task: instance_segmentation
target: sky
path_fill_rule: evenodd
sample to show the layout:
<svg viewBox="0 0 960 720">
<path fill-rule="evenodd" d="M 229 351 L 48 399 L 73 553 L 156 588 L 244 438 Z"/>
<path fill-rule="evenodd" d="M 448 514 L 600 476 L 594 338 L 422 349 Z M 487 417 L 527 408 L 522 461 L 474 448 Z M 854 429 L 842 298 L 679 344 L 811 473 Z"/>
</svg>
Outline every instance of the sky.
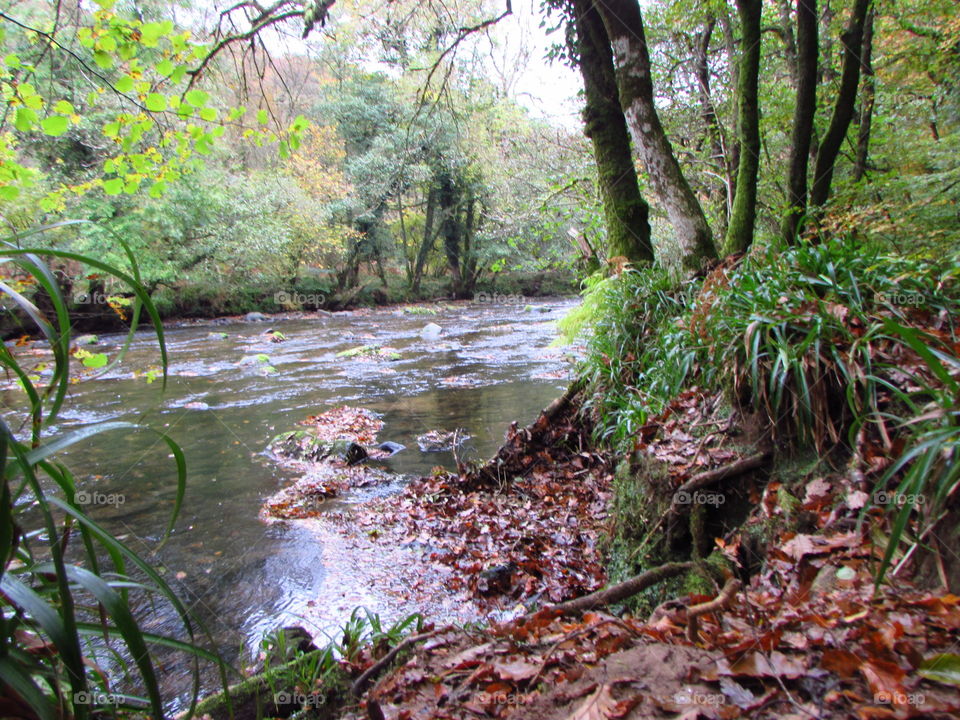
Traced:
<svg viewBox="0 0 960 720">
<path fill-rule="evenodd" d="M 523 67 L 516 80 L 513 90 L 515 97 L 537 117 L 541 117 L 568 128 L 580 127 L 578 91 L 582 88 L 581 80 L 578 72 L 560 62 L 550 62 L 545 57 L 550 46 L 563 40 L 560 31 L 548 36 L 545 28 L 541 28 L 540 0 L 514 0 L 513 5 L 513 15 L 502 20 L 490 33 L 494 41 L 501 44 L 501 51 L 520 59 Z M 501 55 L 491 48 L 491 62 L 502 65 L 494 59 Z"/>
<path fill-rule="evenodd" d="M 550 35 L 541 27 L 540 0 L 512 0 L 513 12 L 476 39 L 477 52 L 492 80 L 531 112 L 533 116 L 569 130 L 575 130 L 581 127 L 577 94 L 582 86 L 578 72 L 559 62 L 550 62 L 546 57 L 549 47 L 562 39 L 559 32 Z M 300 38 L 301 26 L 299 21 L 275 27 L 275 32 L 262 33 L 261 37 L 271 52 L 296 54 L 306 52 L 308 47 L 324 40 L 323 33 L 315 32 L 306 44 Z M 214 0 L 190 5 L 186 11 L 192 18 L 209 27 L 227 0 Z M 505 0 L 488 0 L 490 17 L 494 17 L 505 9 Z M 332 8 L 334 27 L 338 8 L 345 7 L 339 3 Z"/>
</svg>

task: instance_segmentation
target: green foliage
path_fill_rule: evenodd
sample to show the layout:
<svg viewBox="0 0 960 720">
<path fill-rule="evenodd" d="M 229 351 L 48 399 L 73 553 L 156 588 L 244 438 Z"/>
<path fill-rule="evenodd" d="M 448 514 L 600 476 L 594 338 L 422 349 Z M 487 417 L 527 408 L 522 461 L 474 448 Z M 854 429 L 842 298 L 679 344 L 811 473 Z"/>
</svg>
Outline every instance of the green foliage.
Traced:
<svg viewBox="0 0 960 720">
<path fill-rule="evenodd" d="M 960 482 L 960 465 L 955 461 L 960 443 L 960 400 L 956 318 L 960 316 L 960 271 L 956 253 L 934 258 L 892 256 L 854 241 L 838 239 L 817 244 L 756 252 L 735 266 L 718 268 L 702 282 L 678 287 L 656 271 L 629 271 L 594 285 L 585 304 L 594 318 L 583 372 L 595 388 L 591 403 L 600 436 L 614 443 L 627 440 L 682 387 L 695 384 L 707 390 L 728 389 L 735 403 L 764 415 L 786 445 L 814 446 L 823 457 L 842 457 L 857 447 L 861 437 L 898 438 L 904 449 L 877 482 L 877 491 L 896 485 L 890 495 L 910 501 L 894 504 L 894 530 L 878 575 L 883 576 L 903 540 L 913 545 L 940 516 Z"/>
<path fill-rule="evenodd" d="M 61 293 L 47 261 L 66 258 L 92 266 L 119 279 L 136 295 L 128 344 L 145 309 L 159 338 L 165 378 L 166 358 L 159 315 L 142 285 L 134 255 L 124 247 L 129 272 L 101 261 L 60 250 L 23 246 L 44 231 L 63 230 L 66 223 L 4 239 L 4 264 L 31 278 L 49 298 L 50 317 L 7 284 L 0 285 L 5 297 L 23 308 L 54 353 L 53 373 L 45 387 L 30 377 L 14 351 L 0 345 L 0 364 L 19 381 L 30 405 L 21 418 L 28 435 L 22 439 L 5 423 L 0 423 L 0 529 L 0 610 L 0 678 L 14 694 L 4 698 L 22 713 L 43 718 L 68 717 L 84 718 L 99 713 L 98 702 L 85 702 L 90 692 L 112 693 L 110 680 L 97 667 L 98 657 L 117 657 L 117 647 L 124 646 L 138 672 L 147 698 L 113 694 L 110 704 L 122 710 L 150 708 L 151 715 L 163 716 L 163 703 L 149 646 L 159 644 L 193 654 L 196 699 L 199 658 L 223 662 L 195 643 L 195 629 L 186 608 L 148 562 L 112 536 L 84 512 L 75 475 L 57 457 L 63 451 L 95 434 L 120 430 L 148 429 L 124 422 L 99 423 L 49 437 L 45 431 L 55 423 L 71 380 L 68 302 Z M 132 594 L 172 604 L 188 636 L 187 642 L 143 632 L 131 609 Z M 173 530 L 186 488 L 186 461 L 179 447 L 165 434 L 157 435 L 168 446 L 176 464 L 176 493 L 166 534 Z M 66 550 L 71 537 L 76 538 L 81 563 L 67 563 Z M 91 367 L 102 367 L 107 361 L 84 350 L 83 363 Z"/>
<path fill-rule="evenodd" d="M 590 330 L 587 357 L 580 372 L 597 391 L 586 404 L 597 420 L 596 431 L 600 440 L 616 444 L 632 436 L 681 389 L 694 370 L 700 347 L 679 323 L 698 286 L 697 282 L 680 282 L 670 273 L 660 268 L 627 269 L 606 279 L 596 274 L 587 284 L 583 303 L 558 324 L 567 339 Z"/>
</svg>

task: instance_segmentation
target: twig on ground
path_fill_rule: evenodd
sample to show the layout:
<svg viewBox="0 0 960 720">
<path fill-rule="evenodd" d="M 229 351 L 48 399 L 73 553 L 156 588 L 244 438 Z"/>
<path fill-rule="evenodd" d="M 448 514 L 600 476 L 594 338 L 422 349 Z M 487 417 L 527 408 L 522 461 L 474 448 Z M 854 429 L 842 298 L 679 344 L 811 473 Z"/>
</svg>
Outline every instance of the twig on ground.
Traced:
<svg viewBox="0 0 960 720">
<path fill-rule="evenodd" d="M 687 640 L 695 643 L 699 640 L 698 619 L 702 615 L 724 609 L 731 604 L 736 593 L 741 589 L 742 585 L 738 579 L 732 577 L 727 580 L 717 597 L 712 600 L 689 607 L 687 611 Z"/>
</svg>

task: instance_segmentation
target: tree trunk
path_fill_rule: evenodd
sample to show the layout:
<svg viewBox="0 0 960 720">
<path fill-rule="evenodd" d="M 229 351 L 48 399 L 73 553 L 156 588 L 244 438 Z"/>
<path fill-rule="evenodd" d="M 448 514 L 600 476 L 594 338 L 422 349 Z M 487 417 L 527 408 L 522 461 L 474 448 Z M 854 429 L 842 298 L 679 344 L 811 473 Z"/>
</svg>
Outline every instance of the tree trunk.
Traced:
<svg viewBox="0 0 960 720">
<path fill-rule="evenodd" d="M 807 177 L 816 108 L 818 66 L 818 24 L 816 0 L 797 0 L 797 32 L 798 60 L 796 100 L 793 120 L 792 141 L 788 175 L 788 206 L 781 225 L 781 231 L 786 242 L 790 245 L 796 241 L 801 217 L 806 210 L 807 198 Z"/>
<path fill-rule="evenodd" d="M 863 39 L 863 46 L 861 56 L 861 71 L 862 77 L 861 106 L 856 157 L 854 171 L 854 180 L 858 181 L 862 179 L 866 171 L 869 153 L 869 145 L 876 89 L 874 71 L 872 65 L 872 53 L 875 9 L 871 7 L 866 18 Z"/>
<path fill-rule="evenodd" d="M 585 95 L 584 123 L 586 136 L 592 141 L 607 230 L 607 257 L 622 256 L 635 263 L 652 263 L 654 259 L 648 217 L 650 209 L 640 193 L 628 129 L 619 100 L 611 46 L 602 20 L 590 0 L 573 0 L 574 22 L 577 38 L 578 64 L 583 79 Z"/>
<path fill-rule="evenodd" d="M 433 229 L 437 195 L 436 190 L 431 187 L 428 192 L 423 239 L 417 255 L 411 286 L 411 290 L 415 294 L 419 293 L 421 280 L 424 266 L 427 258 L 433 247 L 435 236 Z"/>
<path fill-rule="evenodd" d="M 463 280 L 460 264 L 460 247 L 462 230 L 459 215 L 459 194 L 449 170 L 445 170 L 441 173 L 438 191 L 438 207 L 442 214 L 441 219 L 440 233 L 443 238 L 443 246 L 452 279 L 453 292 L 456 298 L 461 296 L 463 289 Z"/>
<path fill-rule="evenodd" d="M 863 32 L 867 10 L 871 0 L 855 0 L 848 24 L 840 39 L 844 48 L 840 87 L 828 129 L 820 143 L 816 160 L 814 177 L 810 197 L 810 204 L 816 208 L 821 208 L 826 202 L 829 196 L 836 161 L 854 114 L 861 67 L 860 53 L 863 43 Z"/>
<path fill-rule="evenodd" d="M 710 82 L 709 49 L 716 21 L 714 15 L 709 15 L 702 30 L 696 34 L 694 41 L 694 72 L 697 79 L 697 85 L 701 108 L 701 117 L 710 147 L 710 159 L 714 165 L 718 176 L 723 179 L 724 186 L 722 208 L 724 227 L 728 224 L 732 208 L 735 182 L 731 166 L 727 157 L 724 134 L 711 93 Z"/>
<path fill-rule="evenodd" d="M 789 69 L 792 81 L 796 87 L 798 72 L 797 41 L 794 35 L 791 19 L 791 12 L 792 4 L 791 0 L 778 0 L 778 9 L 780 24 L 781 34 L 784 44 L 784 49 L 785 59 Z"/>
<path fill-rule="evenodd" d="M 737 188 L 731 217 L 724 244 L 724 253 L 728 254 L 745 251 L 752 242 L 756 221 L 757 187 L 761 146 L 759 120 L 759 99 L 758 95 L 761 37 L 761 22 L 762 0 L 736 0 L 741 23 L 741 45 L 738 95 L 739 99 L 738 126 L 741 148 L 740 161 L 737 178 Z"/>
<path fill-rule="evenodd" d="M 647 172 L 674 228 L 685 270 L 699 270 L 706 260 L 718 257 L 711 232 L 701 206 L 682 172 L 658 115 L 654 99 L 650 59 L 638 0 L 605 0 L 594 4 L 601 16 L 614 52 L 621 105 L 628 124 L 638 144 Z"/>
</svg>

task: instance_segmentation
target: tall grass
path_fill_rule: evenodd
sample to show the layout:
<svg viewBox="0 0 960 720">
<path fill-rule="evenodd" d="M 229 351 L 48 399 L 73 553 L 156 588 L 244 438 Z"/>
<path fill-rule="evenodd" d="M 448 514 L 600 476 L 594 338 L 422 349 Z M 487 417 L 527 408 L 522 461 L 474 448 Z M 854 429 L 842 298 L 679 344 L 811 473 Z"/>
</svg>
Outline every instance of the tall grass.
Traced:
<svg viewBox="0 0 960 720">
<path fill-rule="evenodd" d="M 76 481 L 70 470 L 56 458 L 60 452 L 99 433 L 121 431 L 155 432 L 126 422 L 106 422 L 55 435 L 47 434 L 61 409 L 72 379 L 70 361 L 71 331 L 69 308 L 49 264 L 53 260 L 76 262 L 113 276 L 126 285 L 136 298 L 125 350 L 145 310 L 156 334 L 166 383 L 167 358 L 160 318 L 141 282 L 135 257 L 121 240 L 129 267 L 125 269 L 57 247 L 23 245 L 47 233 L 67 231 L 75 223 L 68 220 L 0 240 L 0 262 L 8 272 L 0 283 L 0 293 L 28 316 L 53 352 L 53 371 L 46 385 L 39 386 L 8 346 L 0 344 L 0 365 L 16 380 L 28 400 L 19 432 L 0 420 L 0 674 L 4 712 L 47 720 L 149 709 L 150 716 L 163 718 L 164 708 L 150 647 L 164 646 L 190 653 L 194 662 L 193 710 L 199 688 L 199 659 L 217 662 L 225 684 L 225 668 L 219 657 L 196 644 L 196 630 L 185 606 L 149 563 L 88 516 L 76 502 Z M 133 595 L 153 596 L 171 604 L 183 624 L 186 641 L 143 632 L 130 604 Z M 116 692 L 95 661 L 98 649 L 119 645 L 124 646 L 147 696 L 135 697 Z M 159 433 L 174 458 L 176 491 L 166 534 L 174 527 L 186 487 L 186 464 L 182 451 L 172 439 Z M 15 276 L 26 280 L 53 310 L 45 314 L 32 299 L 4 279 Z M 68 563 L 69 553 L 82 559 Z"/>
</svg>

